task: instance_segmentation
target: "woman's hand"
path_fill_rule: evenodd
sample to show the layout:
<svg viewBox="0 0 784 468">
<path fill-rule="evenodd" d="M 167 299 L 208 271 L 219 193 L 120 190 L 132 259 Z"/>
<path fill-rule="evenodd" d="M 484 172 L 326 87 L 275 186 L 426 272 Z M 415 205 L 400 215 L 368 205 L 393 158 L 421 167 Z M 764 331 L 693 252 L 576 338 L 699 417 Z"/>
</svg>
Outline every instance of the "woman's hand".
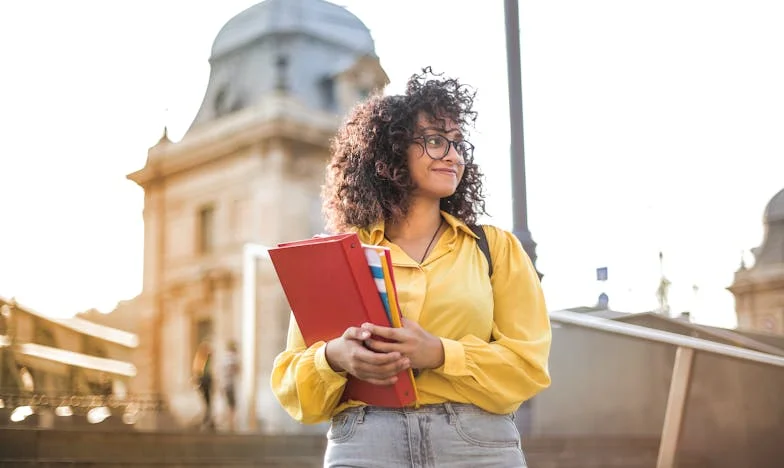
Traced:
<svg viewBox="0 0 784 468">
<path fill-rule="evenodd" d="M 400 372 L 410 367 L 410 360 L 398 352 L 376 352 L 367 348 L 362 341 L 370 339 L 370 332 L 356 327 L 349 327 L 341 337 L 329 341 L 326 345 L 325 353 L 327 361 L 334 371 L 339 372 L 345 371 L 358 378 L 377 385 L 390 385 L 395 383 Z"/>
<path fill-rule="evenodd" d="M 374 335 L 388 339 L 393 342 L 388 342 L 372 339 L 366 339 L 365 343 L 369 349 L 382 353 L 398 353 L 410 360 L 410 366 L 415 369 L 431 369 L 440 367 L 444 361 L 444 352 L 441 340 L 425 330 L 416 322 L 403 318 L 402 322 L 403 328 L 384 327 L 367 323 L 363 324 L 361 328 Z"/>
</svg>

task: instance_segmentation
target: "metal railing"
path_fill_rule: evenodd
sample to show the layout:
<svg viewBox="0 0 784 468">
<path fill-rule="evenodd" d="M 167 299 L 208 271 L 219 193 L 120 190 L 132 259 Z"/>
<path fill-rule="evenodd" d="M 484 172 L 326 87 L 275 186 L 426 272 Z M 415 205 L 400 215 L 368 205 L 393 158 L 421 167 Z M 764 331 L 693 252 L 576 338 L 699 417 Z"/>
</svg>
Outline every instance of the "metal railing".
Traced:
<svg viewBox="0 0 784 468">
<path fill-rule="evenodd" d="M 679 347 L 684 347 L 734 358 L 747 360 L 780 367 L 784 367 L 784 357 L 746 349 L 696 338 L 684 336 L 674 333 L 602 318 L 566 311 L 550 311 L 550 318 L 557 322 L 643 339 L 649 341 L 669 344 Z"/>
<path fill-rule="evenodd" d="M 645 327 L 567 311 L 550 311 L 551 321 L 644 340 L 659 343 L 668 344 L 676 347 L 676 353 L 666 407 L 656 468 L 673 468 L 687 400 L 691 382 L 694 357 L 698 351 L 777 367 L 784 368 L 784 357 L 746 349 Z"/>
</svg>

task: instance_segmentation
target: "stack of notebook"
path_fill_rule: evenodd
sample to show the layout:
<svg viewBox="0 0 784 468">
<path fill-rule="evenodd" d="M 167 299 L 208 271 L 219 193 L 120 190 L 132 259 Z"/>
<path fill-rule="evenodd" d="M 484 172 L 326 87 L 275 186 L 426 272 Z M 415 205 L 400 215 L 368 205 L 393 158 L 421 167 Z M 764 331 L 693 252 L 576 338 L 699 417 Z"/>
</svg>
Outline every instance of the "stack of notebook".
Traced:
<svg viewBox="0 0 784 468">
<path fill-rule="evenodd" d="M 398 303 L 390 252 L 388 248 L 362 244 L 356 234 L 352 233 L 280 244 L 269 251 L 274 267 L 305 342 L 309 346 L 320 341 L 328 341 L 340 336 L 349 327 L 357 327 L 366 322 L 388 327 L 401 327 L 401 314 Z M 400 373 L 395 384 L 387 386 L 374 385 L 350 376 L 342 399 L 360 401 L 370 405 L 390 407 L 402 407 L 411 405 L 417 400 L 413 372 L 409 369 Z"/>
</svg>

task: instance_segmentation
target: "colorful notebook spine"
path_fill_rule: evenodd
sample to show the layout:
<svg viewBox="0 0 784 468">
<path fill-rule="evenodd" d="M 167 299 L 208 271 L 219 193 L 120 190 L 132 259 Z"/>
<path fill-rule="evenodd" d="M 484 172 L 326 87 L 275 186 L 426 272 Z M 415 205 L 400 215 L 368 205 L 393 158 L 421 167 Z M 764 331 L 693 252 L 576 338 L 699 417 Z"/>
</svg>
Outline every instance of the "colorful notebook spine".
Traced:
<svg viewBox="0 0 784 468">
<path fill-rule="evenodd" d="M 378 290 L 390 321 L 391 327 L 396 328 L 402 328 L 402 317 L 397 296 L 390 250 L 385 247 L 363 245 L 368 262 Z M 414 382 L 415 377 L 412 369 L 408 369 L 409 378 Z M 417 389 L 415 384 L 413 388 L 416 401 L 417 398 Z"/>
<path fill-rule="evenodd" d="M 384 260 L 385 256 L 378 246 L 373 246 L 363 245 L 365 255 L 382 302 L 384 306 L 385 310 L 390 326 L 394 323 L 388 291 L 393 290 L 387 283 L 385 276 Z"/>
</svg>

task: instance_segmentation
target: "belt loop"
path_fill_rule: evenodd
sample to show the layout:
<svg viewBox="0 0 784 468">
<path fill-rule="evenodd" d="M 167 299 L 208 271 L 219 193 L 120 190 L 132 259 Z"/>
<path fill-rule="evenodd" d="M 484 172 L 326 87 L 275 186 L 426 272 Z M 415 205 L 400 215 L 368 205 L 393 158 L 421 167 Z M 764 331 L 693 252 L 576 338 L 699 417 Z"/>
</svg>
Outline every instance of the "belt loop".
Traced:
<svg viewBox="0 0 784 468">
<path fill-rule="evenodd" d="M 451 403 L 452 402 L 446 402 L 445 404 L 444 402 L 444 407 L 447 413 L 448 417 L 448 421 L 450 425 L 453 425 L 456 419 L 456 413 Z"/>
<path fill-rule="evenodd" d="M 363 423 L 364 421 L 366 410 L 366 406 L 363 406 L 359 407 L 357 419 L 357 423 Z"/>
</svg>

